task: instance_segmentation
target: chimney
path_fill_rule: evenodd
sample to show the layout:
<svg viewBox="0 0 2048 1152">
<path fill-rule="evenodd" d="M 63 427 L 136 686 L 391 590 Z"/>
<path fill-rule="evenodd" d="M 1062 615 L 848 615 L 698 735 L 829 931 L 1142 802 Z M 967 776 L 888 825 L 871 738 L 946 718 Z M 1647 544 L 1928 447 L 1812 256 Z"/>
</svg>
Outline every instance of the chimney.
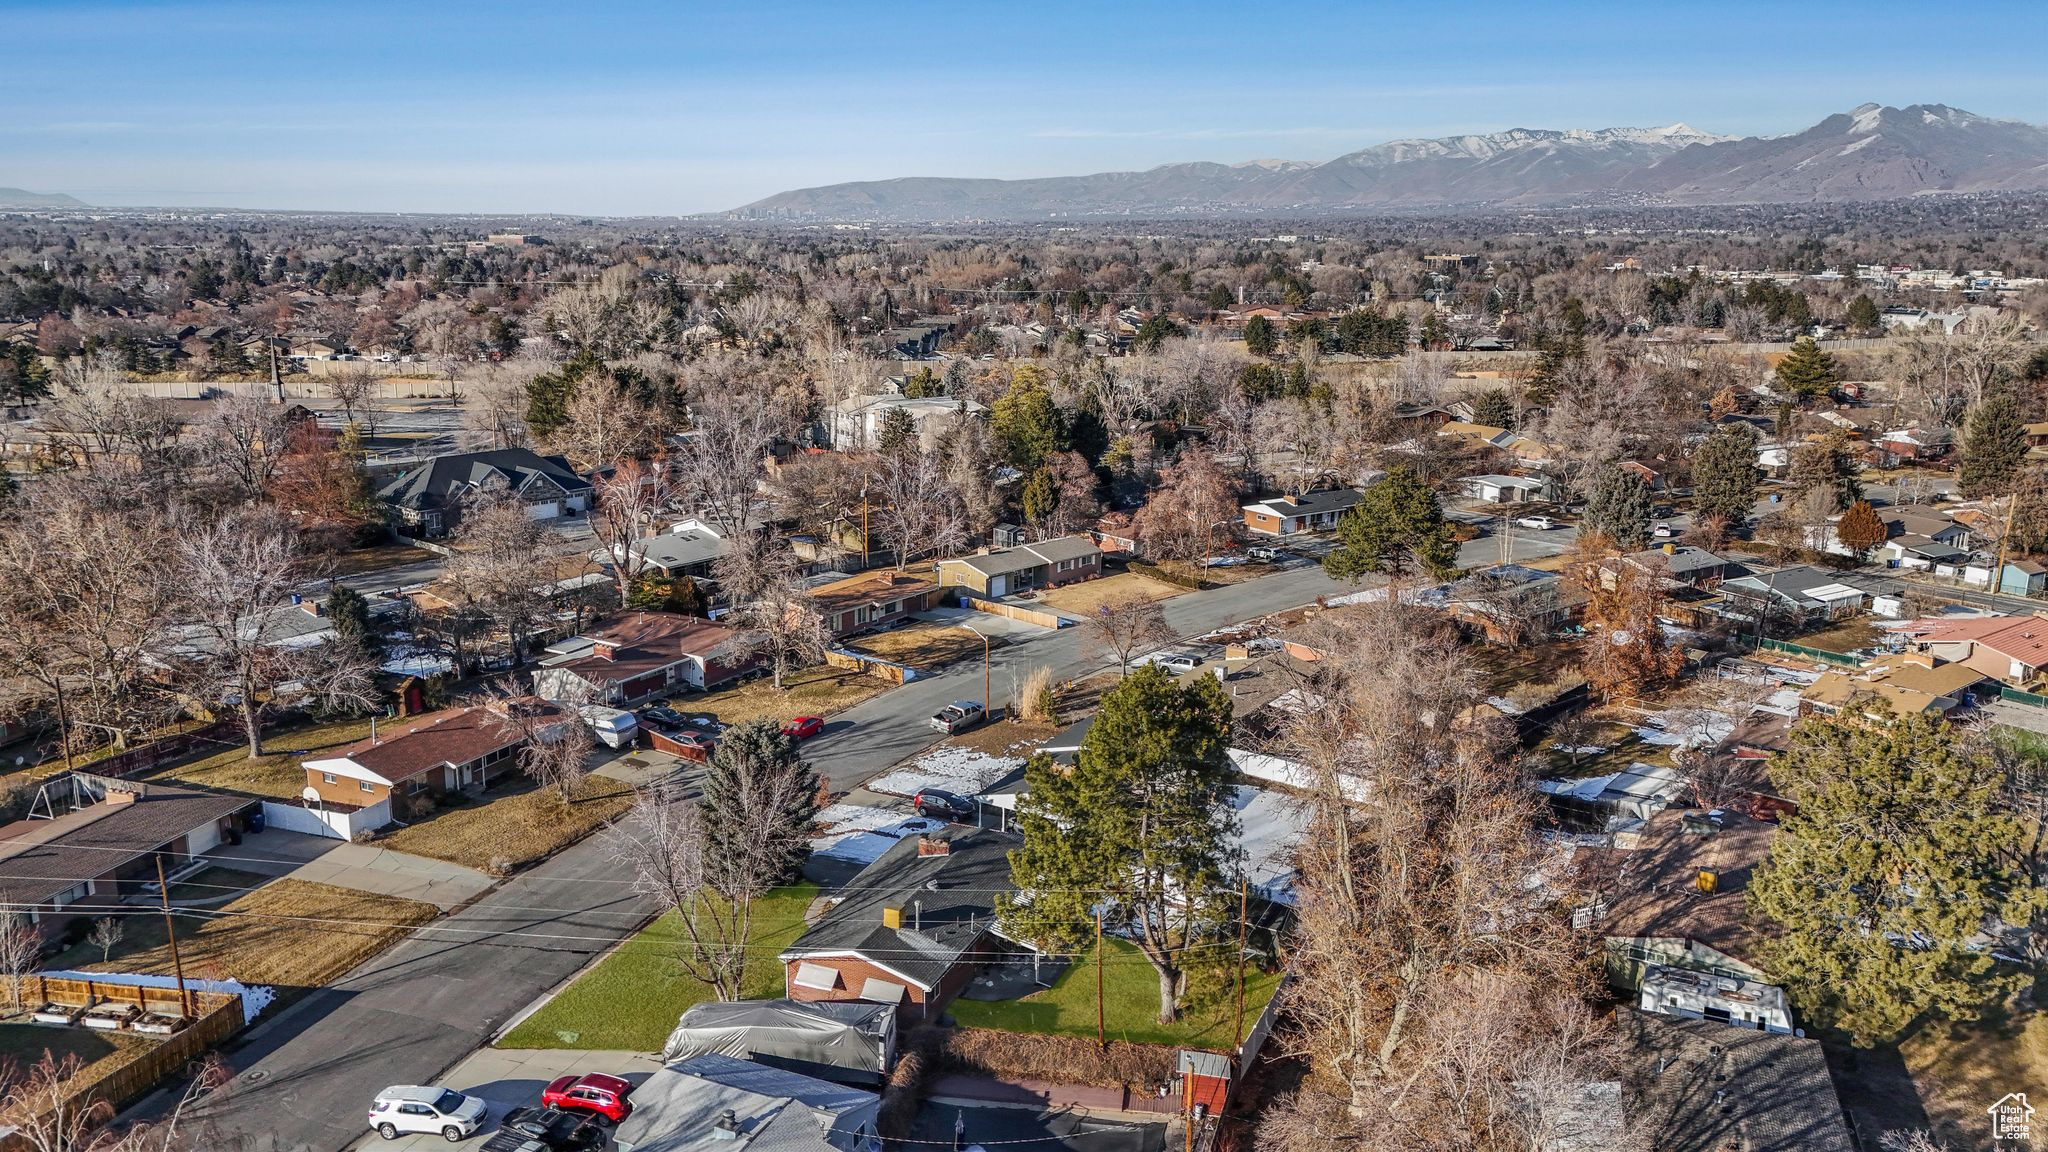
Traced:
<svg viewBox="0 0 2048 1152">
<path fill-rule="evenodd" d="M 1661 547 L 1666 555 L 1675 555 L 1677 550 L 1677 544 L 1673 542 L 1667 542 Z"/>
<path fill-rule="evenodd" d="M 295 594 L 295 599 L 302 610 L 314 617 L 323 617 L 325 613 L 324 601 L 316 599 L 308 599 L 300 598 Z"/>
<path fill-rule="evenodd" d="M 605 639 L 595 640 L 593 647 L 593 653 L 597 658 L 610 662 L 615 660 L 618 644 L 615 640 Z"/>
<path fill-rule="evenodd" d="M 892 904 L 883 906 L 882 913 L 882 923 L 885 928 L 899 931 L 902 927 L 902 908 L 900 904 Z"/>
<path fill-rule="evenodd" d="M 139 794 L 134 791 L 121 789 L 109 788 L 105 794 L 103 802 L 109 806 L 133 804 L 138 798 Z"/>
<path fill-rule="evenodd" d="M 926 835 L 919 835 L 916 854 L 920 857 L 937 857 L 950 855 L 950 843 L 945 840 L 939 839 Z"/>
</svg>

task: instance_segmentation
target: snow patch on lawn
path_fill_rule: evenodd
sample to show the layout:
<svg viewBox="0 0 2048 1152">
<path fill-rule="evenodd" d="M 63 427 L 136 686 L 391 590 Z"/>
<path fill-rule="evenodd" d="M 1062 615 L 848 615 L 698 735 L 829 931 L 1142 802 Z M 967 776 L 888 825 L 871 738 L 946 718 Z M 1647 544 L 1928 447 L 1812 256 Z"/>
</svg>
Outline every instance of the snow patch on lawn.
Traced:
<svg viewBox="0 0 2048 1152">
<path fill-rule="evenodd" d="M 967 797 L 975 796 L 1023 763 L 1022 757 L 994 756 L 971 749 L 955 746 L 939 746 L 928 751 L 911 764 L 895 769 L 865 784 L 872 791 L 910 797 L 922 788 L 936 788 Z"/>
<path fill-rule="evenodd" d="M 1681 712 L 1668 711 L 1649 715 L 1644 724 L 1633 728 L 1638 738 L 1647 744 L 1675 747 L 1710 747 L 1719 743 L 1732 733 L 1738 724 L 1735 718 L 1721 712 L 1691 709 Z"/>
</svg>

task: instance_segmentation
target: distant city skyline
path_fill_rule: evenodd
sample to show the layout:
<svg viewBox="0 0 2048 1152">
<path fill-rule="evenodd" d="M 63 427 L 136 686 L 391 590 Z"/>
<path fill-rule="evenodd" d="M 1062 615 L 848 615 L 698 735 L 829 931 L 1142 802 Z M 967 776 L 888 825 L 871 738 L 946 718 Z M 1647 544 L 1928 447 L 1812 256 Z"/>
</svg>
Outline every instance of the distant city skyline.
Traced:
<svg viewBox="0 0 2048 1152">
<path fill-rule="evenodd" d="M 1302 3 L 1269 12 L 1208 2 L 966 7 L 911 0 L 881 6 L 780 0 L 717 4 L 355 3 L 0 3 L 14 49 L 0 79 L 0 186 L 69 193 L 94 204 L 373 211 L 675 215 L 728 209 L 789 188 L 906 176 L 1035 177 L 1147 168 L 1183 161 L 1322 160 L 1394 139 L 1534 128 L 1653 127 L 1681 120 L 1704 132 L 1751 135 L 1791 132 L 1860 103 L 1945 103 L 1995 118 L 2048 122 L 2048 93 L 2033 57 L 2048 30 L 2048 4 L 1978 3 L 1932 12 L 1922 5 L 1822 1 L 1794 7 L 1735 0 L 1708 9 L 1599 2 L 1397 6 Z"/>
</svg>

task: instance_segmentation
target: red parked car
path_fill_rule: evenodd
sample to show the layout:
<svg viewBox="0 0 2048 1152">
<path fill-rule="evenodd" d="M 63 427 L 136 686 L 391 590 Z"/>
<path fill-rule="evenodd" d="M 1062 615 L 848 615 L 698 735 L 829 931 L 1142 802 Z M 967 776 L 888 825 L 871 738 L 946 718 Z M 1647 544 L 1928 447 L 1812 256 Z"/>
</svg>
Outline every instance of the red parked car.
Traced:
<svg viewBox="0 0 2048 1152">
<path fill-rule="evenodd" d="M 632 1089 L 631 1083 L 621 1078 L 605 1074 L 594 1073 L 581 1076 L 563 1076 L 551 1082 L 542 1093 L 543 1107 L 595 1113 L 615 1123 L 623 1121 L 632 1110 L 628 1097 Z"/>
<path fill-rule="evenodd" d="M 824 720 L 819 716 L 798 716 L 784 723 L 780 728 L 783 734 L 798 740 L 806 740 L 816 736 L 822 731 Z"/>
</svg>

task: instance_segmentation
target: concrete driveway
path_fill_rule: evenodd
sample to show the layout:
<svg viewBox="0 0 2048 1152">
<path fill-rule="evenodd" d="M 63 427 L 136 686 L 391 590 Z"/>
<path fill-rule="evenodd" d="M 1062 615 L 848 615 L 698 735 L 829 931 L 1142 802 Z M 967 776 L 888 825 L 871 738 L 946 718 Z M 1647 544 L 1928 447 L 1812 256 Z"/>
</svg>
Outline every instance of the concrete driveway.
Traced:
<svg viewBox="0 0 2048 1152">
<path fill-rule="evenodd" d="M 431 903 L 445 911 L 469 901 L 495 884 L 495 879 L 482 872 L 458 865 L 368 845 L 268 828 L 263 832 L 246 836 L 240 845 L 224 846 L 206 855 L 224 866 L 275 877 L 288 878 Z"/>
<path fill-rule="evenodd" d="M 601 1072 L 622 1077 L 638 1085 L 662 1066 L 656 1058 L 645 1054 L 611 1051 L 509 1050 L 482 1048 L 463 1060 L 434 1083 L 482 1098 L 489 1104 L 488 1118 L 475 1135 L 452 1146 L 458 1148 L 479 1146 L 496 1130 L 505 1113 L 514 1107 L 537 1105 L 543 1087 L 559 1076 Z M 429 1149 L 445 1149 L 451 1146 L 441 1135 L 410 1134 L 388 1142 L 370 1132 L 350 1146 L 356 1149 L 383 1149 L 392 1152 L 424 1152 Z"/>
</svg>

